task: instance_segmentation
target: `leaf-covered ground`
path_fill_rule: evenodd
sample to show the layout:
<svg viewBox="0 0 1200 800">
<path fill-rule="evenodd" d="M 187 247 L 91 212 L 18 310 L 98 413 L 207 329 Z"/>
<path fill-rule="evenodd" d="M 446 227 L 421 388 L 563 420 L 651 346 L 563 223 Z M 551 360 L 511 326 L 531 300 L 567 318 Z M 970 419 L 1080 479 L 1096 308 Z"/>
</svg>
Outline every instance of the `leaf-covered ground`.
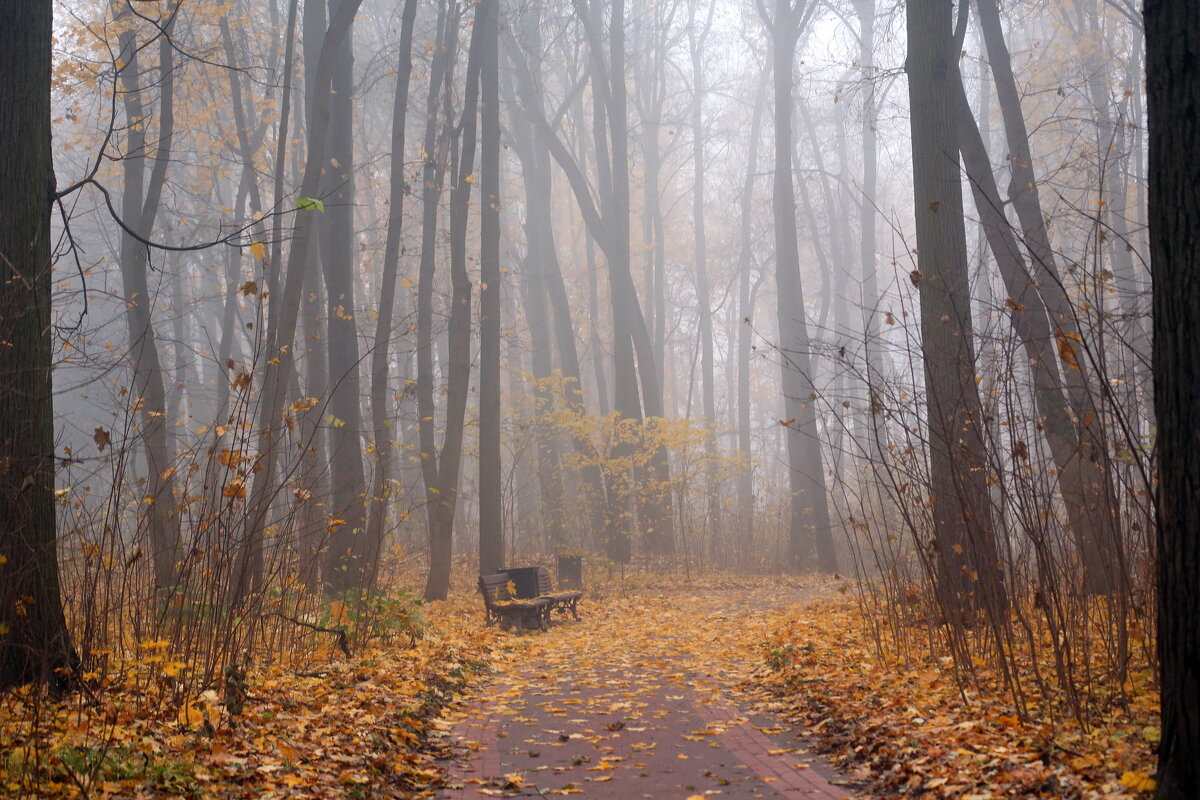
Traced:
<svg viewBox="0 0 1200 800">
<path fill-rule="evenodd" d="M 852 776 L 869 782 L 880 794 L 922 798 L 1085 798 L 1148 797 L 1153 788 L 1154 746 L 1158 740 L 1157 696 L 1149 672 L 1131 669 L 1127 683 L 1128 707 L 1115 702 L 1084 729 L 1065 714 L 1056 719 L 1018 718 L 1000 678 L 979 667 L 966 683 L 956 682 L 949 658 L 903 661 L 878 658 L 857 606 L 842 596 L 824 602 L 791 608 L 764 638 L 768 662 L 748 685 L 761 707 L 772 710 L 812 733 L 832 758 Z M 1013 668 L 1029 674 L 1034 665 L 1017 663 Z"/>
<path fill-rule="evenodd" d="M 214 688 L 183 705 L 144 694 L 148 686 L 169 687 L 169 671 L 155 653 L 159 684 L 136 680 L 79 693 L 57 703 L 22 692 L 0 696 L 0 795 L 73 798 L 456 797 L 564 793 L 607 798 L 646 794 L 670 799 L 790 796 L 792 776 L 808 774 L 833 781 L 837 795 L 984 798 L 1086 798 L 1146 796 L 1157 724 L 1152 693 L 1139 685 L 1128 711 L 1118 710 L 1085 731 L 1067 721 L 1022 723 L 984 673 L 975 687 L 960 688 L 946 663 L 885 662 L 876 656 L 858 610 L 829 582 L 780 580 L 706 582 L 657 579 L 604 580 L 596 575 L 581 606 L 584 620 L 556 625 L 549 632 L 507 633 L 483 628 L 480 599 L 466 590 L 425 610 L 431 624 L 424 639 L 378 642 L 347 660 L 333 649 L 319 662 L 249 670 L 245 710 L 231 717 Z"/>
<path fill-rule="evenodd" d="M 811 600 L 823 588 L 788 581 L 745 586 L 730 584 L 687 590 L 660 586 L 590 598 L 583 622 L 566 624 L 547 633 L 517 637 L 495 665 L 491 681 L 476 696 L 446 737 L 456 755 L 446 785 L 446 800 L 473 800 L 496 796 L 581 795 L 602 798 L 684 798 L 841 800 L 855 794 L 851 787 L 773 717 L 740 708 L 730 699 L 761 659 L 756 644 L 782 609 Z"/>
<path fill-rule="evenodd" d="M 180 667 L 153 647 L 125 673 L 127 681 L 86 689 L 57 704 L 24 691 L 0 696 L 0 740 L 9 746 L 0 747 L 0 797 L 137 798 L 409 797 L 435 783 L 441 773 L 432 755 L 422 747 L 437 717 L 486 663 L 498 634 L 478 624 L 477 600 L 464 595 L 429 611 L 430 625 L 423 637 L 411 643 L 406 637 L 375 643 L 348 659 L 331 645 L 321 657 L 305 659 L 302 669 L 281 665 L 249 671 L 245 679 L 246 701 L 241 714 L 232 716 L 223 704 L 224 687 L 210 688 L 180 704 L 169 689 Z M 148 698 L 147 688 L 162 695 Z"/>
</svg>

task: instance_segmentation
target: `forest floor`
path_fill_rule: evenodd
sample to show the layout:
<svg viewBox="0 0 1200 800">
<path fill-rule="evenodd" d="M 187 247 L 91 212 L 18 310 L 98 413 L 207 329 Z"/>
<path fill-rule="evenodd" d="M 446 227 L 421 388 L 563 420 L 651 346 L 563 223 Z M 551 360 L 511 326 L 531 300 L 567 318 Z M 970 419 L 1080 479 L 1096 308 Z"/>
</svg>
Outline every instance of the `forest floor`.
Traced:
<svg viewBox="0 0 1200 800">
<path fill-rule="evenodd" d="M 1149 797 L 1156 731 L 1155 695 L 1143 685 L 1134 687 L 1134 703 L 1081 728 L 1067 721 L 1037 722 L 1017 717 L 999 686 L 982 671 L 964 688 L 945 658 L 881 658 L 845 581 L 780 579 L 687 581 L 642 575 L 628 580 L 592 580 L 580 608 L 583 620 L 557 623 L 547 632 L 508 633 L 483 627 L 480 598 L 465 590 L 423 609 L 429 627 L 419 640 L 376 641 L 348 660 L 334 649 L 304 662 L 250 670 L 245 710 L 232 717 L 213 688 L 181 694 L 174 680 L 181 667 L 152 646 L 124 677 L 55 702 L 24 691 L 0 696 L 0 797 L 149 798 L 485 797 L 578 794 L 599 798 L 695 799 L 916 797 L 923 798 L 1082 798 Z"/>
</svg>

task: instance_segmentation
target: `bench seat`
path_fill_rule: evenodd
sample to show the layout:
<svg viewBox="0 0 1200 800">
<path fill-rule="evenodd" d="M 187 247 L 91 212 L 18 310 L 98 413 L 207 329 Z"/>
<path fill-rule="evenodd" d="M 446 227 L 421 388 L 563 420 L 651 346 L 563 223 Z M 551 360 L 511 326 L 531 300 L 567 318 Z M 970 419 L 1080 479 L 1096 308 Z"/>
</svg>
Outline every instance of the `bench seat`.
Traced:
<svg viewBox="0 0 1200 800">
<path fill-rule="evenodd" d="M 513 598 L 510 589 L 510 578 L 505 572 L 479 576 L 478 588 L 484 600 L 485 610 L 485 622 L 488 626 L 499 624 L 502 629 L 534 627 L 545 630 L 548 611 L 553 602 L 548 598 Z"/>
<path fill-rule="evenodd" d="M 577 607 L 579 601 L 583 596 L 583 592 L 578 590 L 554 591 L 549 570 L 541 566 L 538 570 L 538 581 L 539 599 L 544 599 L 550 601 L 544 613 L 548 622 L 552 612 L 556 611 L 562 614 L 571 613 L 575 620 L 580 620 Z"/>
</svg>

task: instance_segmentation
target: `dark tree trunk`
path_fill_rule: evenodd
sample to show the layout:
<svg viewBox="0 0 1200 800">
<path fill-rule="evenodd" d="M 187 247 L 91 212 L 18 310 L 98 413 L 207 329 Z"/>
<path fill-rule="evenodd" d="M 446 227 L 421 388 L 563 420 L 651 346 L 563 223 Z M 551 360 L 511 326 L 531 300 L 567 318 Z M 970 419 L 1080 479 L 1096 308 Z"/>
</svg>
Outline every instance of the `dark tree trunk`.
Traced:
<svg viewBox="0 0 1200 800">
<path fill-rule="evenodd" d="M 161 589 L 175 586 L 181 554 L 179 523 L 167 436 L 166 394 L 161 358 L 151 312 L 151 293 L 147 275 L 149 248 L 128 232 L 122 231 L 119 258 L 123 284 L 133 381 L 131 395 L 142 420 L 141 433 L 147 461 L 147 494 L 151 499 L 148 512 L 149 538 L 156 585 Z M 164 28 L 159 41 L 160 97 L 158 107 L 158 141 L 148 182 L 146 177 L 147 115 L 145 111 L 136 31 L 130 28 L 119 36 L 119 50 L 123 64 L 119 72 L 128 127 L 127 145 L 123 163 L 122 219 L 141 239 L 151 238 L 165 183 L 173 136 L 174 48 L 169 39 L 174 20 L 173 7 L 168 7 L 162 21 Z"/>
<path fill-rule="evenodd" d="M 911 0 L 907 8 L 909 98 L 910 96 L 914 194 L 919 271 L 913 277 L 919 288 L 928 421 L 928 439 L 938 590 L 943 609 L 955 622 L 970 608 L 1000 608 L 1003 590 L 986 481 L 987 467 L 981 407 L 976 385 L 962 193 L 954 122 L 956 66 L 952 32 L 952 0 Z"/>
<path fill-rule="evenodd" d="M 353 126 L 354 114 L 353 37 L 351 24 L 340 44 L 333 73 L 329 143 L 322 184 L 325 211 L 321 216 L 320 251 L 327 296 L 327 338 L 330 372 L 329 412 L 335 420 L 327 432 L 331 473 L 330 512 L 334 517 L 323 563 L 323 578 L 328 591 L 336 594 L 364 584 L 366 577 L 365 551 L 366 539 L 366 487 L 362 447 L 363 426 L 360 387 L 358 323 L 355 317 L 354 265 L 359 261 L 354 232 L 355 183 Z M 329 18 L 336 17 L 339 7 L 353 0 L 329 0 Z"/>
<path fill-rule="evenodd" d="M 450 542 L 442 544 L 442 501 L 440 497 L 439 464 L 435 432 L 433 304 L 439 208 L 445 177 L 445 154 L 448 146 L 449 112 L 443 108 L 457 46 L 458 11 L 443 0 L 439 4 L 436 45 L 432 62 L 423 147 L 422 188 L 422 238 L 418 283 L 416 347 L 419 455 L 426 500 L 426 517 L 430 555 L 429 583 L 433 583 L 435 569 L 440 573 L 435 588 L 448 587 L 449 575 Z"/>
<path fill-rule="evenodd" d="M 54 186 L 50 117 L 52 0 L 13 0 L 0 6 L 0 139 L 8 148 L 0 162 L 0 342 L 0 407 L 0 553 L 7 559 L 0 569 L 0 689 L 35 681 L 62 688 L 78 662 L 65 622 L 60 594 L 56 542 L 54 479 L 54 419 L 51 382 L 52 350 L 50 215 Z"/>
<path fill-rule="evenodd" d="M 480 348 L 479 410 L 479 500 L 480 504 L 479 567 L 481 573 L 490 574 L 503 568 L 505 556 L 502 510 L 500 342 L 501 337 L 500 198 L 500 129 L 498 73 L 499 61 L 499 0 L 481 0 L 477 7 L 477 25 L 481 26 L 479 45 L 481 66 L 481 153 Z"/>
<path fill-rule="evenodd" d="M 1149 133 L 1149 215 L 1153 279 L 1153 367 L 1158 438 L 1158 651 L 1161 673 L 1162 721 L 1156 796 L 1159 800 L 1189 800 L 1200 796 L 1200 628 L 1200 440 L 1200 286 L 1200 129 L 1200 18 L 1190 0 L 1147 0 L 1145 7 Z"/>
</svg>

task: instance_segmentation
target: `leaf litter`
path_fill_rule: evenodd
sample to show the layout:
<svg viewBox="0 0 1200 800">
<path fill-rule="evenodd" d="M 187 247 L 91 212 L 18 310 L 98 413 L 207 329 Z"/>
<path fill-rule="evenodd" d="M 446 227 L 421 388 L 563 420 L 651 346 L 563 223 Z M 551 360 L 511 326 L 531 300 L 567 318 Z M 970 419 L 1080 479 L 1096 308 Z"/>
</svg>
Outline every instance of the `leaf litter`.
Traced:
<svg viewBox="0 0 1200 800">
<path fill-rule="evenodd" d="M 456 741 L 455 730 L 479 712 L 474 696 L 487 695 L 489 715 L 504 715 L 530 729 L 519 745 L 533 759 L 580 739 L 604 749 L 609 739 L 627 737 L 630 754 L 579 758 L 568 766 L 511 773 L 479 790 L 498 795 L 534 792 L 543 773 L 571 775 L 555 792 L 610 797 L 605 785 L 622 770 L 644 773 L 643 755 L 711 739 L 762 714 L 787 722 L 758 725 L 766 734 L 783 734 L 791 724 L 854 781 L 888 796 L 977 799 L 1018 797 L 1111 798 L 1143 795 L 1152 790 L 1156 695 L 1142 685 L 1131 706 L 1084 731 L 1066 721 L 1034 723 L 1020 721 L 1006 704 L 1001 686 L 985 679 L 965 694 L 944 663 L 905 664 L 877 656 L 857 605 L 837 595 L 834 581 L 781 579 L 687 581 L 638 577 L 589 589 L 582 608 L 585 620 L 553 626 L 547 633 L 504 633 L 482 627 L 478 597 L 465 591 L 427 607 L 431 633 L 407 646 L 380 642 L 347 661 L 331 648 L 324 662 L 299 674 L 278 665 L 249 673 L 246 711 L 233 719 L 212 688 L 181 703 L 150 704 L 119 682 L 56 702 L 24 692 L 9 692 L 0 701 L 0 796 L 122 798 L 431 797 L 447 786 L 452 752 L 487 748 L 484 742 Z M 679 743 L 660 738 L 672 704 L 715 701 L 723 696 L 735 700 L 745 713 L 676 734 Z M 809 769 L 807 747 L 782 747 L 769 753 L 798 770 Z M 562 724 L 541 729 L 528 713 L 534 687 L 552 695 L 536 708 Z M 158 647 L 150 650 L 162 671 L 185 668 Z M 532 679 L 517 677 L 530 662 L 541 667 Z M 590 690 L 585 698 L 571 696 L 571 687 Z"/>
</svg>

